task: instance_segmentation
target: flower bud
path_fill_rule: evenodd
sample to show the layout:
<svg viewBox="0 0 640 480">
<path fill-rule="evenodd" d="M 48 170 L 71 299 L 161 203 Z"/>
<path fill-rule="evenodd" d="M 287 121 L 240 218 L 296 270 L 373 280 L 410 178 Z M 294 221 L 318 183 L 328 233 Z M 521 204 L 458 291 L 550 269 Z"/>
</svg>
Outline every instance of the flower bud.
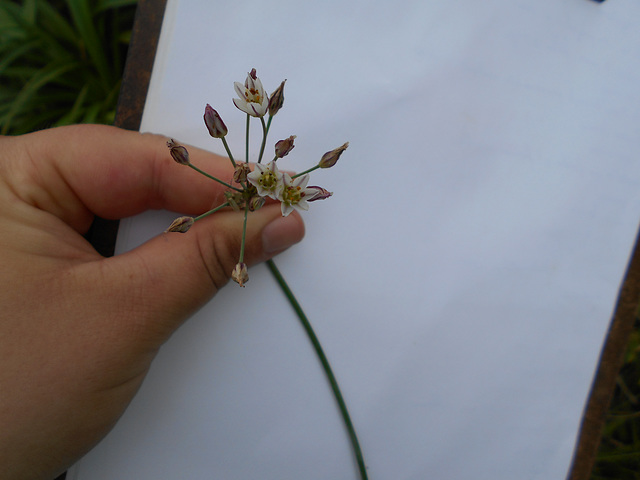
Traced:
<svg viewBox="0 0 640 480">
<path fill-rule="evenodd" d="M 167 143 L 167 147 L 169 147 L 171 156 L 176 162 L 182 165 L 190 165 L 189 155 L 187 149 L 183 146 L 178 144 L 171 138 Z"/>
<path fill-rule="evenodd" d="M 333 192 L 329 192 L 329 191 L 321 187 L 317 186 L 308 186 L 306 190 L 310 189 L 314 190 L 314 193 L 310 194 L 306 199 L 307 202 L 326 199 L 333 195 Z"/>
<path fill-rule="evenodd" d="M 250 172 L 249 166 L 245 163 L 238 163 L 234 171 L 233 180 L 237 183 L 245 183 L 247 180 L 247 176 Z"/>
<path fill-rule="evenodd" d="M 249 206 L 249 211 L 255 211 L 259 209 L 265 204 L 267 198 L 256 195 L 250 199 L 248 206 Z"/>
<path fill-rule="evenodd" d="M 349 142 L 346 143 L 339 147 L 335 149 L 324 154 L 318 164 L 319 168 L 329 168 L 335 165 L 342 153 L 346 150 L 349 145 Z"/>
<path fill-rule="evenodd" d="M 173 221 L 169 227 L 165 231 L 165 233 L 173 232 L 184 233 L 188 231 L 190 227 L 194 224 L 194 218 L 186 216 L 177 218 Z"/>
<path fill-rule="evenodd" d="M 215 138 L 220 138 L 225 137 L 228 131 L 227 128 L 217 111 L 207 104 L 205 108 L 204 119 L 205 124 L 211 136 Z"/>
<path fill-rule="evenodd" d="M 247 267 L 245 263 L 241 262 L 241 263 L 236 264 L 231 274 L 231 278 L 242 287 L 244 287 L 244 284 L 248 282 L 249 278 L 248 271 Z"/>
<path fill-rule="evenodd" d="M 284 87 L 286 80 L 286 78 L 275 91 L 271 94 L 268 107 L 269 115 L 273 116 L 282 108 L 284 100 Z"/>
<path fill-rule="evenodd" d="M 275 147 L 275 154 L 277 158 L 282 158 L 288 154 L 294 147 L 294 141 L 296 137 L 294 134 L 286 139 L 276 142 Z"/>
</svg>

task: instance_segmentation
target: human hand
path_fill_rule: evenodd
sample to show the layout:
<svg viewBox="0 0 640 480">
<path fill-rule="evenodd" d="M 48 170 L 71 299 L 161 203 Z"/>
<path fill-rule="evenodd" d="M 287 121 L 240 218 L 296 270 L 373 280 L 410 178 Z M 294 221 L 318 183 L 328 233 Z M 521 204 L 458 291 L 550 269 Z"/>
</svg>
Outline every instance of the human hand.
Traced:
<svg viewBox="0 0 640 480">
<path fill-rule="evenodd" d="M 52 129 L 18 137 L 0 137 L 0 297 L 3 308 L 0 318 L 0 467 L 5 479 L 52 479 L 90 449 L 111 429 L 138 389 L 156 353 L 174 330 L 227 282 L 239 255 L 243 213 L 220 212 L 196 223 L 187 234 L 161 234 L 131 252 L 103 259 L 83 237 L 95 215 L 110 219 L 127 217 L 149 209 L 161 208 L 192 215 L 201 213 L 223 201 L 223 187 L 186 168 L 176 165 L 169 155 L 164 137 L 121 130 L 114 127 L 84 125 Z M 248 224 L 245 262 L 249 265 L 265 260 L 302 239 L 305 229 L 298 213 L 282 218 L 279 205 L 273 204 L 252 213 Z M 230 178 L 233 172 L 229 160 L 190 147 L 191 160 L 220 178 Z"/>
</svg>

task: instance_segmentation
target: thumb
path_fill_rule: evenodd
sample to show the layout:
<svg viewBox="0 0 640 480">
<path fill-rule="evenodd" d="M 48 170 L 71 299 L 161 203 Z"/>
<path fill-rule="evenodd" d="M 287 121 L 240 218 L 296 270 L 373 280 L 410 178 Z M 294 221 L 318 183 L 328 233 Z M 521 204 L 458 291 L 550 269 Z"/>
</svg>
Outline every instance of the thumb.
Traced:
<svg viewBox="0 0 640 480">
<path fill-rule="evenodd" d="M 244 212 L 225 211 L 216 213 L 197 222 L 185 233 L 163 233 L 129 252 L 104 260 L 108 267 L 104 269 L 103 278 L 124 304 L 118 311 L 127 311 L 132 318 L 121 320 L 138 324 L 136 330 L 150 336 L 148 340 L 159 346 L 187 317 L 200 307 L 227 283 L 239 258 L 244 220 Z M 247 220 L 244 262 L 250 266 L 268 259 L 301 240 L 304 235 L 304 223 L 296 211 L 286 217 L 282 217 L 279 204 L 269 204 L 254 212 L 250 212 Z"/>
</svg>

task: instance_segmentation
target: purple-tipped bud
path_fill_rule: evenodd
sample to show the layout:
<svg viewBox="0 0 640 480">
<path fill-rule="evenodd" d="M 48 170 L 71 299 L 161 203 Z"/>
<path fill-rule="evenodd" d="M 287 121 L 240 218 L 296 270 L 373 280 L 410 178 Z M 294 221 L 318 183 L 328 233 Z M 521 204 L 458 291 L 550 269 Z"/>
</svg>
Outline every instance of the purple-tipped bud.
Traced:
<svg viewBox="0 0 640 480">
<path fill-rule="evenodd" d="M 244 262 L 236 264 L 231 274 L 231 278 L 242 287 L 244 287 L 244 284 L 248 282 L 249 278 L 248 271 L 246 264 Z"/>
<path fill-rule="evenodd" d="M 342 153 L 346 150 L 349 145 L 349 142 L 347 142 L 339 147 L 335 149 L 324 154 L 318 164 L 319 168 L 329 168 L 335 165 Z"/>
<path fill-rule="evenodd" d="M 215 138 L 221 138 L 227 135 L 228 130 L 217 111 L 207 104 L 205 108 L 204 119 L 205 124 L 208 130 L 210 135 Z"/>
<path fill-rule="evenodd" d="M 245 183 L 247 180 L 247 176 L 251 171 L 249 167 L 246 163 L 238 163 L 234 171 L 233 180 L 237 183 Z"/>
<path fill-rule="evenodd" d="M 169 147 L 172 158 L 178 163 L 182 165 L 187 165 L 190 163 L 189 156 L 187 149 L 183 146 L 178 144 L 171 138 L 167 143 L 167 147 Z"/>
<path fill-rule="evenodd" d="M 184 233 L 188 231 L 190 227 L 194 224 L 194 218 L 185 216 L 177 218 L 173 221 L 169 227 L 165 231 L 165 233 L 173 232 Z"/>
<path fill-rule="evenodd" d="M 284 100 L 284 87 L 286 80 L 286 78 L 275 91 L 271 94 L 268 107 L 269 115 L 273 116 L 282 108 Z"/>
<path fill-rule="evenodd" d="M 329 192 L 329 191 L 321 187 L 317 186 L 308 186 L 306 190 L 312 189 L 315 191 L 304 199 L 309 202 L 326 199 L 333 195 L 333 192 Z"/>
<path fill-rule="evenodd" d="M 266 201 L 266 197 L 261 197 L 256 195 L 250 199 L 248 206 L 249 206 L 249 211 L 255 211 L 259 209 L 264 205 Z"/>
<path fill-rule="evenodd" d="M 278 158 L 282 158 L 288 154 L 294 147 L 294 141 L 296 137 L 294 134 L 286 139 L 276 142 L 275 147 L 275 156 Z"/>
</svg>

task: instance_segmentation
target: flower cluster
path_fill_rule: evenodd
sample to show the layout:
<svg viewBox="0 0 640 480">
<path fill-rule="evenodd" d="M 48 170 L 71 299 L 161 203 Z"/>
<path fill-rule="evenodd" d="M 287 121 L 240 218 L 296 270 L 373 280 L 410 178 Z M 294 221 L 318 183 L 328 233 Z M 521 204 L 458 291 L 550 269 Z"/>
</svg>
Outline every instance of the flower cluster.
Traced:
<svg viewBox="0 0 640 480">
<path fill-rule="evenodd" d="M 328 198 L 333 194 L 320 186 L 309 186 L 310 173 L 315 170 L 334 166 L 343 152 L 348 146 L 348 142 L 324 154 L 316 165 L 302 172 L 293 175 L 279 171 L 276 162 L 290 153 L 294 147 L 295 134 L 274 144 L 274 158 L 266 164 L 262 163 L 267 137 L 273 118 L 283 106 L 285 79 L 270 96 L 265 93 L 262 83 L 256 74 L 256 69 L 251 69 L 244 83 L 234 82 L 234 89 L 239 98 L 234 98 L 233 102 L 236 107 L 247 114 L 245 162 L 237 162 L 231 152 L 225 138 L 228 130 L 219 113 L 208 104 L 205 108 L 204 117 L 205 126 L 212 137 L 221 139 L 234 170 L 232 183 L 228 183 L 207 173 L 191 163 L 187 149 L 172 139 L 166 143 L 172 157 L 178 164 L 187 166 L 221 184 L 227 188 L 224 203 L 197 217 L 178 217 L 165 232 L 185 233 L 197 221 L 224 208 L 231 208 L 244 211 L 244 224 L 240 256 L 237 264 L 231 273 L 231 278 L 243 287 L 249 278 L 244 258 L 247 217 L 249 212 L 254 211 L 262 207 L 268 199 L 280 202 L 282 215 L 287 216 L 294 210 L 308 210 L 310 202 Z M 261 146 L 257 162 L 252 169 L 249 165 L 249 125 L 252 117 L 260 120 L 263 133 Z"/>
</svg>

